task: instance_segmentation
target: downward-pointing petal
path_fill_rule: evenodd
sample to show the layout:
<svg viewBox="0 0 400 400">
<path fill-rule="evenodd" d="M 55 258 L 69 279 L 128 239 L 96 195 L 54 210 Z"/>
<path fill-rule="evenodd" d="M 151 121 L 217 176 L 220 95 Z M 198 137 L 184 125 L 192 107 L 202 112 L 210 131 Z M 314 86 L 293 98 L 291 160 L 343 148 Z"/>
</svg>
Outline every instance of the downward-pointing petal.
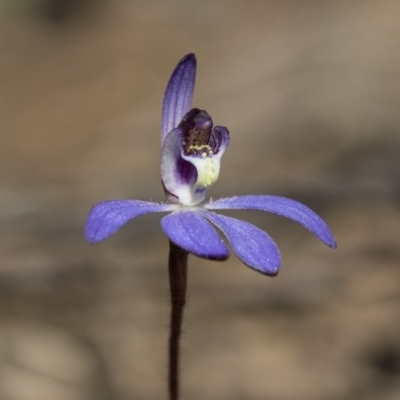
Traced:
<svg viewBox="0 0 400 400">
<path fill-rule="evenodd" d="M 196 211 L 177 211 L 161 219 L 161 224 L 162 228 L 171 241 L 189 252 L 203 258 L 218 260 L 226 260 L 229 256 L 229 251 L 222 240 L 209 222 Z"/>
<path fill-rule="evenodd" d="M 266 195 L 251 195 L 249 196 L 241 196 L 222 199 L 206 204 L 205 208 L 213 210 L 222 209 L 248 209 L 265 211 L 285 217 L 299 223 L 311 232 L 325 244 L 332 248 L 336 248 L 336 242 L 331 231 L 326 223 L 313 211 L 304 205 L 294 200 L 282 197 Z"/>
<path fill-rule="evenodd" d="M 232 248 L 238 257 L 248 266 L 264 274 L 273 276 L 278 273 L 281 262 L 279 250 L 275 243 L 265 232 L 254 226 L 246 222 L 212 213 L 203 209 L 202 214 L 221 230 L 228 240 Z"/>
<path fill-rule="evenodd" d="M 168 84 L 164 95 L 162 113 L 162 120 L 161 141 L 163 142 L 166 136 L 172 129 L 176 128 L 185 114 L 190 110 L 195 84 L 197 60 L 194 54 L 190 53 L 181 59 L 173 72 Z"/>
<path fill-rule="evenodd" d="M 92 208 L 88 216 L 85 228 L 85 237 L 87 241 L 92 243 L 104 240 L 121 228 L 125 223 L 134 218 L 142 215 L 159 212 L 166 212 L 174 210 L 176 206 L 169 204 L 159 204 L 148 202 L 132 200 L 113 200 L 103 202 L 96 205 Z"/>
</svg>

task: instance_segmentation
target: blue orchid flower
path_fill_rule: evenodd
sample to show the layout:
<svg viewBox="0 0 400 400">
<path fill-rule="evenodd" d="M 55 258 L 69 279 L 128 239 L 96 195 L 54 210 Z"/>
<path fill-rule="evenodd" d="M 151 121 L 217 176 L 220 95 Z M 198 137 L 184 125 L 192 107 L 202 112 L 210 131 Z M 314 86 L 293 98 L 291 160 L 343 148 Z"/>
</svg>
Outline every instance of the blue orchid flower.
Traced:
<svg viewBox="0 0 400 400">
<path fill-rule="evenodd" d="M 278 273 L 281 262 L 279 250 L 274 241 L 262 230 L 246 222 L 219 214 L 213 211 L 220 210 L 260 210 L 286 217 L 302 225 L 329 247 L 336 248 L 336 242 L 327 224 L 313 211 L 297 201 L 282 197 L 267 195 L 254 195 L 225 198 L 203 204 L 207 189 L 215 183 L 219 175 L 221 159 L 229 143 L 229 132 L 226 127 L 218 126 L 213 127 L 213 121 L 206 111 L 191 107 L 195 83 L 197 64 L 195 54 L 188 54 L 178 63 L 168 83 L 163 100 L 161 139 L 161 178 L 168 203 L 161 204 L 136 200 L 112 200 L 99 203 L 92 208 L 87 218 L 85 234 L 87 241 L 92 243 L 102 241 L 116 232 L 128 221 L 145 214 L 160 213 L 170 213 L 161 219 L 161 226 L 170 241 L 190 253 L 203 258 L 215 260 L 226 260 L 229 256 L 229 250 L 215 228 L 225 236 L 233 250 L 245 265 L 264 274 L 273 276 Z"/>
</svg>

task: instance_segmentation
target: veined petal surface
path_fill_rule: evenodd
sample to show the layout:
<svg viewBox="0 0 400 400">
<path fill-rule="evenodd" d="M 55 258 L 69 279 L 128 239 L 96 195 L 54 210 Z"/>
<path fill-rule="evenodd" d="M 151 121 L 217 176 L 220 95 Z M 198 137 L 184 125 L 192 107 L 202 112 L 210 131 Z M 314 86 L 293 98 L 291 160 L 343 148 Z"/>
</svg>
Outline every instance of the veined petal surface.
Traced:
<svg viewBox="0 0 400 400">
<path fill-rule="evenodd" d="M 85 230 L 85 237 L 87 241 L 93 243 L 101 241 L 109 237 L 117 231 L 126 223 L 133 218 L 143 215 L 152 213 L 173 211 L 176 207 L 174 204 L 159 204 L 135 200 L 112 200 L 100 203 L 94 206 L 89 213 L 86 223 Z"/>
<path fill-rule="evenodd" d="M 185 114 L 190 110 L 195 84 L 197 63 L 195 54 L 191 53 L 182 58 L 174 70 L 169 81 L 164 95 L 162 113 L 161 142 L 163 142 L 166 136 L 172 129 L 176 128 Z"/>
<path fill-rule="evenodd" d="M 222 199 L 207 203 L 204 207 L 211 210 L 228 209 L 237 209 L 260 210 L 288 218 L 302 225 L 312 233 L 325 244 L 332 248 L 336 248 L 336 242 L 332 233 L 328 226 L 316 213 L 306 206 L 301 203 L 294 200 L 282 197 L 269 195 L 251 195 L 247 196 L 240 196 Z"/>
<path fill-rule="evenodd" d="M 243 221 L 213 213 L 202 209 L 202 214 L 209 220 L 219 229 L 220 229 L 227 238 L 236 255 L 248 266 L 264 274 L 273 276 L 277 275 L 281 263 L 281 259 L 278 247 L 275 243 L 265 232 L 253 225 Z"/>
<path fill-rule="evenodd" d="M 225 244 L 211 224 L 201 215 L 196 211 L 184 210 L 186 211 L 176 211 L 164 217 L 161 221 L 162 229 L 172 242 L 191 253 L 203 258 L 218 260 L 226 260 L 229 256 L 229 251 Z"/>
</svg>

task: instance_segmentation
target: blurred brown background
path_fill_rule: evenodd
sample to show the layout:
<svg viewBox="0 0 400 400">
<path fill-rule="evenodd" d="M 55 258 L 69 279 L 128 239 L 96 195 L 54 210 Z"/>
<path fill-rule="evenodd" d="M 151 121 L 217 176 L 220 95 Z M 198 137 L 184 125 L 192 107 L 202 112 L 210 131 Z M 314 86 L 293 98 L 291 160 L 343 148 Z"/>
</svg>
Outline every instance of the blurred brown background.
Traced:
<svg viewBox="0 0 400 400">
<path fill-rule="evenodd" d="M 232 212 L 268 231 L 280 246 L 284 263 L 278 278 L 268 279 L 244 267 L 234 256 L 223 264 L 190 257 L 190 300 L 186 315 L 183 356 L 182 399 L 277 400 L 400 399 L 400 112 L 400 2 L 396 0 L 308 1 L 248 1 L 0 0 L 0 400 L 115 400 L 166 399 L 166 346 L 168 321 L 167 242 L 159 226 L 159 216 L 143 217 L 131 223 L 106 242 L 91 247 L 82 240 L 85 216 L 93 203 L 111 198 L 164 199 L 159 176 L 160 114 L 163 91 L 174 66 L 185 53 L 196 52 L 199 67 L 194 105 L 210 111 L 215 123 L 229 127 L 232 141 L 223 161 L 220 180 L 210 193 L 213 197 L 255 193 L 284 195 L 305 202 L 327 220 L 337 237 L 338 251 L 331 251 L 302 228 L 287 220 L 255 212 Z"/>
</svg>

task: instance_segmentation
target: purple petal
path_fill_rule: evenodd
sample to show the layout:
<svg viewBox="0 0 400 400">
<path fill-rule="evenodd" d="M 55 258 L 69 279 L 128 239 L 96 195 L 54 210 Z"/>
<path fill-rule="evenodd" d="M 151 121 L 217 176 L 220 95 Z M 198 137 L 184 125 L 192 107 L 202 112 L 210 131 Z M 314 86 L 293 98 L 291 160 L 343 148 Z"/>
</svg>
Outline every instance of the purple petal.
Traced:
<svg viewBox="0 0 400 400">
<path fill-rule="evenodd" d="M 222 156 L 226 149 L 229 144 L 230 139 L 229 132 L 227 128 L 222 126 L 215 126 L 212 131 L 212 133 L 210 139 L 210 145 L 212 149 L 214 154 L 219 154 Z"/>
<path fill-rule="evenodd" d="M 223 241 L 209 222 L 196 211 L 177 211 L 168 215 L 161 220 L 162 229 L 172 242 L 191 253 L 203 258 L 218 260 L 226 260 L 229 256 L 229 251 Z"/>
<path fill-rule="evenodd" d="M 169 81 L 164 95 L 162 111 L 162 122 L 161 139 L 163 143 L 166 136 L 172 129 L 176 128 L 185 114 L 190 110 L 195 84 L 197 60 L 194 54 L 191 53 L 182 58 L 174 70 Z"/>
<path fill-rule="evenodd" d="M 143 215 L 152 213 L 172 211 L 177 207 L 171 204 L 159 204 L 148 202 L 133 200 L 114 200 L 110 201 L 105 201 L 94 206 L 89 213 L 86 223 L 85 230 L 85 237 L 87 241 L 92 243 L 101 241 L 109 237 L 122 227 L 125 223 L 134 218 Z"/>
<path fill-rule="evenodd" d="M 336 248 L 336 242 L 330 229 L 326 223 L 314 212 L 304 205 L 294 200 L 282 197 L 263 195 L 251 195 L 249 196 L 241 196 L 222 199 L 206 204 L 205 208 L 213 210 L 222 209 L 248 209 L 265 211 L 285 217 L 299 223 L 311 232 L 325 244 L 332 248 Z"/>
<path fill-rule="evenodd" d="M 274 276 L 278 273 L 281 262 L 279 250 L 274 241 L 263 231 L 253 225 L 243 221 L 220 215 L 208 211 L 202 210 L 203 215 L 213 223 L 216 227 L 220 229 L 227 238 L 232 248 L 238 257 L 248 266 L 264 274 Z"/>
</svg>

